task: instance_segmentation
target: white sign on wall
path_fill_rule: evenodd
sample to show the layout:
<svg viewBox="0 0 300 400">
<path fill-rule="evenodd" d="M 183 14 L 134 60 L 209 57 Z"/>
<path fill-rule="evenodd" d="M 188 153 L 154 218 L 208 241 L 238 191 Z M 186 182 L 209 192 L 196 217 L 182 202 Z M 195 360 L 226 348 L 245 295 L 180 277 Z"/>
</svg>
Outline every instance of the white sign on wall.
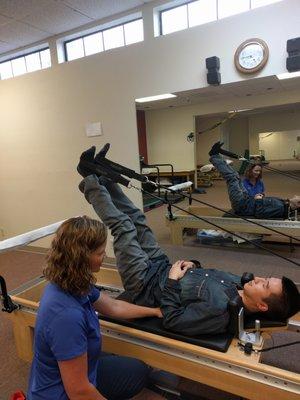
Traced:
<svg viewBox="0 0 300 400">
<path fill-rule="evenodd" d="M 88 137 L 92 137 L 99 136 L 103 135 L 102 126 L 101 122 L 91 122 L 86 124 L 86 134 Z"/>
</svg>

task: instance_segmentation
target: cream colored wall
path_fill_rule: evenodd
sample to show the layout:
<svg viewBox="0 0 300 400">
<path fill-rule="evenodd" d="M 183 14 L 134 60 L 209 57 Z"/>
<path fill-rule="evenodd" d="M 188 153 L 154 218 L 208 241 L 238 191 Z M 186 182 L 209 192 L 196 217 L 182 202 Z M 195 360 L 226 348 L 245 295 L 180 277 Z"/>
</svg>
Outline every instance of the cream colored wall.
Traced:
<svg viewBox="0 0 300 400">
<path fill-rule="evenodd" d="M 187 141 L 187 136 L 190 132 L 194 132 L 194 120 L 190 107 L 181 107 L 179 108 L 148 111 L 145 113 L 146 121 L 147 138 L 148 158 L 149 164 L 162 163 L 172 163 L 175 171 L 186 170 L 190 170 L 195 168 L 194 161 L 194 144 Z"/>
<path fill-rule="evenodd" d="M 259 138 L 258 134 L 262 132 L 269 132 L 290 131 L 299 129 L 300 125 L 300 113 L 298 110 L 293 112 L 273 112 L 255 115 L 249 117 L 249 129 L 250 151 L 253 154 L 258 154 L 259 150 Z"/>
<path fill-rule="evenodd" d="M 232 119 L 230 122 L 230 129 L 229 127 L 230 134 L 229 136 L 230 150 L 238 154 L 243 155 L 245 150 L 245 149 L 249 149 L 249 133 L 248 118 L 246 117 L 242 117 L 240 118 Z"/>
<path fill-rule="evenodd" d="M 299 157 L 297 145 L 297 138 L 300 137 L 300 130 L 293 131 L 287 131 L 266 133 L 259 135 L 259 148 L 264 151 L 266 159 L 271 160 L 292 160 Z"/>
<path fill-rule="evenodd" d="M 221 60 L 222 83 L 247 79 L 236 71 L 233 65 L 233 55 L 237 46 L 247 38 L 256 36 L 265 40 L 269 45 L 271 57 L 265 68 L 257 76 L 266 76 L 285 71 L 286 43 L 287 38 L 299 36 L 299 23 L 300 3 L 296 0 L 287 0 L 279 3 L 212 23 L 158 38 L 153 37 L 152 4 L 145 5 L 142 9 L 145 20 L 145 42 L 57 65 L 51 68 L 0 82 L 0 189 L 1 193 L 0 226 L 4 231 L 5 236 L 9 237 L 72 215 L 85 214 L 95 215 L 76 188 L 80 179 L 75 168 L 81 151 L 93 144 L 101 146 L 106 142 L 112 143 L 111 158 L 132 168 L 138 169 L 138 149 L 134 101 L 137 97 L 197 88 L 206 86 L 205 58 L 217 54 Z M 202 105 L 195 115 L 224 111 L 233 107 L 235 102 L 241 107 L 256 103 L 253 97 L 250 102 L 246 99 Z M 93 139 L 86 138 L 84 130 L 86 122 L 102 121 L 104 136 Z M 294 93 L 280 99 L 262 96 L 256 101 L 264 105 L 281 101 L 290 102 L 293 97 L 299 101 L 300 93 Z M 140 206 L 141 200 L 140 194 L 131 189 L 129 196 Z M 188 150 L 185 158 L 191 154 Z"/>
<path fill-rule="evenodd" d="M 272 112 L 242 117 L 242 116 L 235 117 L 219 127 L 200 135 L 196 135 L 196 156 L 193 155 L 193 144 L 186 140 L 188 133 L 201 131 L 215 124 L 225 117 L 208 116 L 218 110 L 223 111 L 241 107 L 236 99 L 230 98 L 222 101 L 181 107 L 146 111 L 147 145 L 148 149 L 149 163 L 172 162 L 177 170 L 193 169 L 195 165 L 208 163 L 208 150 L 212 144 L 219 140 L 225 142 L 224 147 L 238 154 L 243 154 L 246 149 L 250 149 L 251 154 L 259 154 L 258 132 L 293 130 L 300 126 L 300 115 L 299 111 L 291 112 Z M 299 94 L 296 90 L 276 95 L 254 96 L 251 100 L 241 99 L 244 108 L 257 108 L 269 105 L 291 103 L 299 101 Z"/>
</svg>

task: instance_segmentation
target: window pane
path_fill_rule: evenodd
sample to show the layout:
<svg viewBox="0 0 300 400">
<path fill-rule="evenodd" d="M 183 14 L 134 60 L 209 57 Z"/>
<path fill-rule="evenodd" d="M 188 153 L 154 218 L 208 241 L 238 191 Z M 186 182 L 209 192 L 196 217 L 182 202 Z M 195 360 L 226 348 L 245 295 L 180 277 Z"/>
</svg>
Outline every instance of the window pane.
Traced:
<svg viewBox="0 0 300 400">
<path fill-rule="evenodd" d="M 104 51 L 103 50 L 103 44 L 102 33 L 100 32 L 98 33 L 87 36 L 83 38 L 84 42 L 85 56 L 93 54 Z"/>
<path fill-rule="evenodd" d="M 251 7 L 252 9 L 255 8 L 267 5 L 274 3 L 276 3 L 280 1 L 283 1 L 281 0 L 251 0 Z"/>
<path fill-rule="evenodd" d="M 1 79 L 5 79 L 13 77 L 11 62 L 12 61 L 8 61 L 0 64 L 0 77 Z"/>
<path fill-rule="evenodd" d="M 83 57 L 84 55 L 83 39 L 81 38 L 78 39 L 67 43 L 66 44 L 67 60 L 69 61 Z"/>
<path fill-rule="evenodd" d="M 48 68 L 51 67 L 51 60 L 50 49 L 48 49 L 41 51 L 40 54 L 42 69 Z"/>
<path fill-rule="evenodd" d="M 223 18 L 249 10 L 250 6 L 249 0 L 218 0 L 218 17 L 219 19 Z"/>
<path fill-rule="evenodd" d="M 126 45 L 142 41 L 144 40 L 143 23 L 142 19 L 140 19 L 135 21 L 128 23 L 124 25 L 125 41 Z"/>
<path fill-rule="evenodd" d="M 191 27 L 202 24 L 217 20 L 217 9 L 216 0 L 200 0 L 192 3 L 188 4 L 188 9 L 189 27 Z"/>
<path fill-rule="evenodd" d="M 27 72 L 31 72 L 42 69 L 41 68 L 41 65 L 39 53 L 35 53 L 25 56 L 26 65 L 27 69 Z"/>
<path fill-rule="evenodd" d="M 14 76 L 17 76 L 26 73 L 26 68 L 25 59 L 24 57 L 20 57 L 20 58 L 15 59 L 11 61 L 13 73 Z"/>
<path fill-rule="evenodd" d="M 163 35 L 167 34 L 184 29 L 188 28 L 187 15 L 187 7 L 188 6 L 185 5 L 178 7 L 161 13 L 162 33 Z"/>
<path fill-rule="evenodd" d="M 123 26 L 118 26 L 114 28 L 113 28 L 103 31 L 104 45 L 105 50 L 106 50 L 122 46 L 124 46 L 124 41 Z"/>
</svg>

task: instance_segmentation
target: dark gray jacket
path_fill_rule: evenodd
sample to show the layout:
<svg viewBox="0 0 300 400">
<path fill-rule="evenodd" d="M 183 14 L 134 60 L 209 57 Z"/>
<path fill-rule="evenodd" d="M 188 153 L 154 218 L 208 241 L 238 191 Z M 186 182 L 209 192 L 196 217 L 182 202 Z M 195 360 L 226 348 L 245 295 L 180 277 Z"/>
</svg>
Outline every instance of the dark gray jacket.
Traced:
<svg viewBox="0 0 300 400">
<path fill-rule="evenodd" d="M 149 271 L 147 276 L 147 280 L 141 293 L 134 299 L 136 304 L 151 306 L 159 306 L 163 314 L 163 324 L 165 328 L 177 332 L 188 335 L 194 335 L 211 333 L 215 334 L 225 332 L 229 322 L 228 302 L 236 297 L 238 294 L 237 288 L 241 288 L 241 277 L 230 273 L 213 269 L 209 269 L 195 268 L 187 271 L 183 278 L 177 281 L 168 278 L 168 274 L 170 269 L 170 263 L 166 256 L 159 259 L 150 261 Z"/>
</svg>

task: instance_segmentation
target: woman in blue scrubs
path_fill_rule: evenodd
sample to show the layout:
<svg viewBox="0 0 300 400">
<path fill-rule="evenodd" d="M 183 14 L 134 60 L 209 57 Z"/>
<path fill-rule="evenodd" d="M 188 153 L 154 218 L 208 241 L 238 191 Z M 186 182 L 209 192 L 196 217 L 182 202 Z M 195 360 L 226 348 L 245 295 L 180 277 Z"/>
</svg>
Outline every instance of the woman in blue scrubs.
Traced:
<svg viewBox="0 0 300 400">
<path fill-rule="evenodd" d="M 101 400 L 105 399 L 114 400 L 129 399 L 143 390 L 147 383 L 150 368 L 140 361 L 132 358 L 112 355 L 104 356 L 101 352 L 101 333 L 97 312 L 110 317 L 127 319 L 151 316 L 162 317 L 160 309 L 139 306 L 115 299 L 100 291 L 95 285 L 96 281 L 93 273 L 98 272 L 106 254 L 107 230 L 103 223 L 85 216 L 68 219 L 58 229 L 51 245 L 44 274 L 49 282 L 44 291 L 37 315 L 35 330 L 34 353 L 28 391 L 28 400 L 59 400 L 78 399 Z"/>
<path fill-rule="evenodd" d="M 255 198 L 260 198 L 264 196 L 265 194 L 265 189 L 264 184 L 262 180 L 262 168 L 261 164 L 251 164 L 248 168 L 245 173 L 245 177 L 243 180 L 243 184 L 249 195 Z"/>
</svg>

